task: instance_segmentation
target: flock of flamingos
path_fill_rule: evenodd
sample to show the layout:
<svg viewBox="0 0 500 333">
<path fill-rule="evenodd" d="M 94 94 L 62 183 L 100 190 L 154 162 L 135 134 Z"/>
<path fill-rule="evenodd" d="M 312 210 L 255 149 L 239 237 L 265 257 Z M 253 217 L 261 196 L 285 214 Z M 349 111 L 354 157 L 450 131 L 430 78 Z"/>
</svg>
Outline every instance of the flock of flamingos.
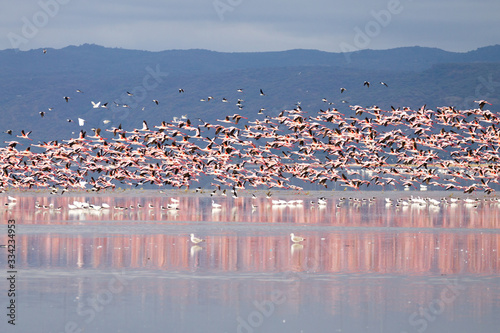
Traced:
<svg viewBox="0 0 500 333">
<path fill-rule="evenodd" d="M 151 184 L 161 187 L 188 188 L 203 178 L 209 180 L 215 190 L 254 188 L 277 188 L 301 190 L 301 183 L 313 183 L 327 188 L 335 182 L 353 189 L 373 187 L 383 189 L 398 187 L 413 188 L 428 186 L 471 193 L 477 190 L 492 193 L 499 180 L 499 157 L 500 137 L 499 116 L 486 109 L 487 101 L 476 101 L 478 105 L 476 109 L 458 110 L 453 107 L 429 109 L 424 106 L 418 109 L 402 108 L 381 109 L 377 107 L 351 106 L 351 116 L 342 114 L 329 103 L 325 103 L 325 109 L 315 113 L 304 109 L 298 104 L 294 109 L 284 110 L 275 115 L 266 115 L 260 110 L 261 119 L 251 119 L 239 114 L 228 115 L 210 123 L 200 119 L 192 120 L 182 117 L 156 124 L 142 123 L 142 127 L 131 129 L 113 127 L 103 130 L 97 128 L 88 133 L 82 130 L 77 137 L 71 139 L 27 144 L 30 132 L 9 133 L 19 141 L 7 141 L 0 149 L 0 189 L 50 188 L 54 194 L 74 189 L 94 191 L 113 189 L 121 183 L 132 186 Z M 26 148 L 20 149 L 20 140 Z"/>
</svg>

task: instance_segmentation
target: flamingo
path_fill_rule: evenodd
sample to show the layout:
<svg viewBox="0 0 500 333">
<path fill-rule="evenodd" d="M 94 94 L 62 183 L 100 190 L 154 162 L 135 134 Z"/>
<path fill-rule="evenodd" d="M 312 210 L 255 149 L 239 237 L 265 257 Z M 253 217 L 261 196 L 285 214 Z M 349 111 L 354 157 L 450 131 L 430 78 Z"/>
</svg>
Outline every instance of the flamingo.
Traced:
<svg viewBox="0 0 500 333">
<path fill-rule="evenodd" d="M 486 104 L 492 105 L 492 104 L 484 100 L 478 100 L 473 102 L 478 103 L 480 110 L 484 110 L 483 109 Z"/>
<path fill-rule="evenodd" d="M 24 130 L 21 131 L 21 136 L 17 135 L 17 137 L 26 139 L 31 140 L 33 140 L 27 136 L 33 131 L 28 131 L 26 134 Z"/>
</svg>

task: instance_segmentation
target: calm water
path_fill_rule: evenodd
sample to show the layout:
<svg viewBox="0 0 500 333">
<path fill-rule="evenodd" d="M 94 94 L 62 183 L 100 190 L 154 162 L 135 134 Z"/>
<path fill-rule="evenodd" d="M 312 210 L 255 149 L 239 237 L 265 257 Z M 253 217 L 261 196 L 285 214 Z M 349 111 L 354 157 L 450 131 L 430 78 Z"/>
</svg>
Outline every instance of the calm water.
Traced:
<svg viewBox="0 0 500 333">
<path fill-rule="evenodd" d="M 62 197 L 31 193 L 9 193 L 18 200 L 0 211 L 0 244 L 7 244 L 8 221 L 14 219 L 16 228 L 15 275 L 15 326 L 8 324 L 9 282 L 7 249 L 0 248 L 0 265 L 4 279 L 0 284 L 0 332 L 359 332 L 500 332 L 500 203 L 482 199 L 478 204 L 441 204 L 437 207 L 415 204 L 399 207 L 385 203 L 384 197 L 405 198 L 412 196 L 450 197 L 450 193 L 428 192 L 375 192 L 276 193 L 268 200 L 261 192 L 255 200 L 246 192 L 236 199 L 182 191 L 160 194 L 156 191 L 137 192 L 95 196 L 69 194 Z M 100 205 L 107 202 L 112 208 L 98 210 L 68 208 L 75 200 Z M 273 205 L 272 199 L 303 199 L 303 205 Z M 326 206 L 322 207 L 309 203 L 325 193 L 328 197 Z M 179 199 L 178 210 L 161 210 L 172 198 Z M 306 238 L 301 244 L 293 244 L 288 235 L 292 232 Z M 194 246 L 189 239 L 190 232 L 206 241 Z M 223 206 L 219 209 L 212 209 L 212 199 Z M 9 201 L 5 193 L 0 199 L 2 206 Z M 37 204 L 48 208 L 34 208 Z"/>
</svg>

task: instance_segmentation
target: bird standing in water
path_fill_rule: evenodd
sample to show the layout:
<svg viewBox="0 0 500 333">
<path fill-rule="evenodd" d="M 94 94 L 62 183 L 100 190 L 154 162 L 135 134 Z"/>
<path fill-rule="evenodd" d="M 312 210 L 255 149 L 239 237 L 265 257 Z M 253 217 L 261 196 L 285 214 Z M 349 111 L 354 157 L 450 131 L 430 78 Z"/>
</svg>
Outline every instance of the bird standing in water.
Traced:
<svg viewBox="0 0 500 333">
<path fill-rule="evenodd" d="M 301 242 L 305 240 L 305 238 L 298 236 L 294 235 L 294 233 L 292 233 L 290 234 L 291 240 L 292 242 L 297 243 Z"/>
<path fill-rule="evenodd" d="M 203 239 L 199 238 L 195 237 L 195 236 L 192 232 L 190 235 L 190 241 L 195 244 L 196 244 L 206 241 Z"/>
</svg>

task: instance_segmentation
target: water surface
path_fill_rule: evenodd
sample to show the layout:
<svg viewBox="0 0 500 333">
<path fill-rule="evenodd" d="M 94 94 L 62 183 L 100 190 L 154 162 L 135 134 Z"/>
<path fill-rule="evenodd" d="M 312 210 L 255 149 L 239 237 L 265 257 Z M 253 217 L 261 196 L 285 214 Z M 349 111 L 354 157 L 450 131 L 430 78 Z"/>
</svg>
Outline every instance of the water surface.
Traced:
<svg viewBox="0 0 500 333">
<path fill-rule="evenodd" d="M 259 192 L 254 200 L 247 191 L 234 198 L 180 191 L 161 194 L 156 191 L 91 195 L 86 193 L 52 196 L 42 193 L 9 193 L 18 200 L 1 211 L 0 244 L 7 244 L 8 219 L 16 220 L 16 327 L 7 324 L 8 283 L 0 283 L 0 303 L 5 310 L 0 323 L 1 332 L 132 332 L 139 331 L 162 332 L 498 332 L 500 303 L 499 253 L 500 249 L 500 203 L 488 196 L 471 205 L 460 201 L 454 204 L 387 204 L 384 198 L 432 197 L 449 199 L 451 193 L 429 192 L 346 192 L 276 193 L 269 199 Z M 68 209 L 74 201 L 110 205 L 109 209 Z M 7 249 L 0 249 L 0 263 L 7 277 Z M 299 244 L 292 243 L 289 236 L 291 231 L 307 239 Z M 190 232 L 206 240 L 196 246 L 189 241 Z M 160 209 L 172 203 L 171 198 L 179 200 L 178 209 Z M 273 200 L 299 200 L 303 203 L 273 204 Z M 327 205 L 317 206 L 317 198 L 327 195 Z M 219 209 L 212 209 L 212 200 L 222 205 Z M 9 202 L 6 196 L 0 199 L 3 204 Z"/>
</svg>

